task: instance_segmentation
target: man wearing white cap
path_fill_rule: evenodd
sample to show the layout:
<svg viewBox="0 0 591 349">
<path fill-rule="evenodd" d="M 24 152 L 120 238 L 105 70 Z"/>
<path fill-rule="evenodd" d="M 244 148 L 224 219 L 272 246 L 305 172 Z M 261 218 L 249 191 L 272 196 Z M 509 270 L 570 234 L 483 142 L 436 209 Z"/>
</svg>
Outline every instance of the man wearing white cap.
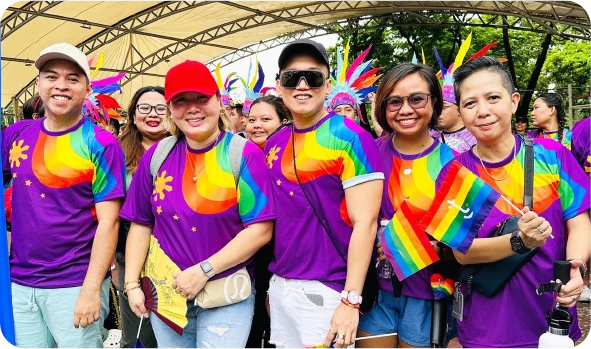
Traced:
<svg viewBox="0 0 591 349">
<path fill-rule="evenodd" d="M 44 105 L 45 117 L 28 124 L 17 123 L 6 129 L 2 144 L 3 168 L 13 178 L 13 191 L 12 242 L 10 254 L 10 269 L 16 345 L 22 347 L 103 347 L 98 322 L 101 304 L 108 304 L 109 281 L 107 275 L 117 242 L 118 216 L 124 194 L 124 155 L 116 140 L 110 133 L 95 125 L 82 114 L 84 100 L 91 92 L 89 65 L 83 52 L 68 43 L 59 43 L 44 49 L 34 64 L 40 70 L 36 82 Z"/>
</svg>

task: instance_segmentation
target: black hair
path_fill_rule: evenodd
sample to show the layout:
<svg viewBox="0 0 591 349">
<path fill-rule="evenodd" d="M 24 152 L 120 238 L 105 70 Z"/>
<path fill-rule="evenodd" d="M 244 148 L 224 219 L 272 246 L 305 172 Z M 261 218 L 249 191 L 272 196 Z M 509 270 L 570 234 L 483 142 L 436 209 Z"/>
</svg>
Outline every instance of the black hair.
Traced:
<svg viewBox="0 0 591 349">
<path fill-rule="evenodd" d="M 253 101 L 251 107 L 257 104 L 263 103 L 267 103 L 273 107 L 281 122 L 288 121 L 292 120 L 292 116 L 290 111 L 285 105 L 281 97 L 271 96 L 263 96 L 265 97 L 260 97 Z"/>
<path fill-rule="evenodd" d="M 38 118 L 42 118 L 44 115 L 44 105 L 41 97 L 37 95 L 27 100 L 23 105 L 22 109 L 22 113 L 23 119 L 34 119 L 33 114 L 38 114 Z"/>
<path fill-rule="evenodd" d="M 443 109 L 443 102 L 442 91 L 437 76 L 431 67 L 422 64 L 406 63 L 402 63 L 390 70 L 382 79 L 376 91 L 376 106 L 375 115 L 379 125 L 387 132 L 392 133 L 394 129 L 387 123 L 385 100 L 399 82 L 404 78 L 410 75 L 417 73 L 427 82 L 433 106 L 433 114 L 429 123 L 429 128 L 434 130 L 437 120 Z"/>
<path fill-rule="evenodd" d="M 563 132 L 566 122 L 566 114 L 564 108 L 562 97 L 556 93 L 547 93 L 537 97 L 543 100 L 545 104 L 549 107 L 554 107 L 557 113 L 558 131 L 558 142 L 562 143 L 564 132 Z M 536 136 L 540 136 L 544 133 L 542 128 L 538 128 L 536 131 Z"/>
<path fill-rule="evenodd" d="M 509 95 L 512 95 L 515 91 L 514 83 L 509 73 L 498 59 L 492 57 L 484 56 L 472 60 L 463 64 L 453 73 L 454 83 L 454 89 L 456 100 L 460 107 L 461 94 L 460 90 L 462 85 L 467 78 L 473 74 L 485 70 L 497 74 L 501 78 L 501 82 L 503 86 L 507 91 Z"/>
</svg>

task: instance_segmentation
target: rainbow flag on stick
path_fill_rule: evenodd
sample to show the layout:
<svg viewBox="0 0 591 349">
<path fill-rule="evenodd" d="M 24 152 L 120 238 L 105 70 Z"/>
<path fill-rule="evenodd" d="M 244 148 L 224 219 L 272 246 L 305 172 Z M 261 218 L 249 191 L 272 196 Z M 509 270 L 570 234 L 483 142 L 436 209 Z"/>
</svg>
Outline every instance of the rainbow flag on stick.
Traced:
<svg viewBox="0 0 591 349">
<path fill-rule="evenodd" d="M 400 281 L 433 263 L 439 259 L 424 230 L 419 227 L 417 220 L 410 210 L 405 200 L 403 202 L 386 228 L 381 234 L 382 247 L 385 255 L 392 265 L 395 273 Z"/>
<path fill-rule="evenodd" d="M 435 239 L 462 253 L 466 253 L 484 222 L 497 202 L 501 195 L 485 182 L 455 160 L 450 167 L 437 193 L 431 206 L 419 223 L 421 228 Z"/>
</svg>

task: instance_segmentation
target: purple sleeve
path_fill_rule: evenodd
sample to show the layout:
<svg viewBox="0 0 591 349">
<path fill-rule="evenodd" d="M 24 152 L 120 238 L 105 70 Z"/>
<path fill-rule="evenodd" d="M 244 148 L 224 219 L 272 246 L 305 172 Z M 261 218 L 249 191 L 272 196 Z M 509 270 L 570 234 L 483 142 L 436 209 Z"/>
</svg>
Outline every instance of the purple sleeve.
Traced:
<svg viewBox="0 0 591 349">
<path fill-rule="evenodd" d="M 275 208 L 272 190 L 272 182 L 269 170 L 263 152 L 253 143 L 247 142 L 244 149 L 241 164 L 240 178 L 238 184 L 238 201 L 240 216 L 245 226 L 259 222 L 275 219 Z"/>
<path fill-rule="evenodd" d="M 578 162 L 588 175 L 591 175 L 591 133 L 590 128 L 591 118 L 586 118 L 576 123 L 572 131 L 572 139 L 571 150 L 573 154 Z"/>
<path fill-rule="evenodd" d="M 18 122 L 6 128 L 2 133 L 2 168 L 4 173 L 10 173 L 11 168 L 10 163 L 10 151 L 11 147 L 16 135 L 24 129 L 27 124 L 22 122 Z"/>
<path fill-rule="evenodd" d="M 125 156 L 116 138 L 108 132 L 101 131 L 96 133 L 96 140 L 100 145 L 96 147 L 96 151 L 92 160 L 95 167 L 95 179 L 92 184 L 93 191 L 96 202 L 101 202 L 123 197 L 125 196 Z"/>
<path fill-rule="evenodd" d="M 152 211 L 151 199 L 151 195 L 153 191 L 153 183 L 149 168 L 149 164 L 153 153 L 156 147 L 154 146 L 147 151 L 141 159 L 135 174 L 132 179 L 128 193 L 120 214 L 121 217 L 135 223 L 146 225 L 154 225 L 154 215 Z"/>
</svg>

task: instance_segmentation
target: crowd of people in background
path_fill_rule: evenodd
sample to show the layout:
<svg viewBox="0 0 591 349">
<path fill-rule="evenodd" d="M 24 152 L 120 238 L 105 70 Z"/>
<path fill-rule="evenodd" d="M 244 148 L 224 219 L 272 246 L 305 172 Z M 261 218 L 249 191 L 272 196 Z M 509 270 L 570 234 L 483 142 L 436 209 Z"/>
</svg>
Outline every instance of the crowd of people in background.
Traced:
<svg viewBox="0 0 591 349">
<path fill-rule="evenodd" d="M 401 63 L 380 75 L 360 58 L 349 66 L 331 67 L 325 47 L 308 39 L 288 43 L 279 56 L 276 86 L 263 93 L 258 85 L 251 100 L 232 100 L 231 87 L 220 83 L 203 63 L 189 60 L 171 67 L 162 86 L 145 86 L 134 92 L 122 121 L 113 118 L 101 127 L 84 114 L 84 102 L 92 92 L 89 64 L 83 52 L 65 42 L 44 48 L 35 62 L 39 95 L 23 103 L 22 120 L 3 130 L 2 153 L 10 246 L 10 271 L 17 347 L 136 347 L 138 338 L 145 347 L 430 347 L 433 305 L 432 276 L 451 266 L 453 279 L 464 266 L 491 263 L 536 249 L 537 253 L 492 298 L 459 281 L 445 300 L 450 309 L 445 344 L 456 337 L 463 347 L 535 347 L 548 325 L 544 312 L 556 303 L 568 308 L 574 320 L 568 335 L 575 341 L 581 337 L 575 304 L 588 294 L 587 263 L 591 255 L 591 165 L 589 117 L 568 128 L 563 100 L 556 92 L 540 95 L 533 103 L 531 130 L 527 115 L 513 116 L 521 99 L 501 61 L 484 55 L 438 74 L 429 66 L 417 63 Z M 469 171 L 510 202 L 498 202 L 463 252 L 429 237 L 438 261 L 401 280 L 387 243 L 379 235 L 401 211 L 415 224 L 428 212 L 455 163 Z M 553 262 L 559 260 L 571 261 L 570 280 L 562 285 L 554 300 L 551 294 L 536 295 L 536 287 L 553 279 Z M 533 143 L 533 208 L 525 202 L 526 147 Z M 514 234 L 491 236 L 496 223 L 515 213 L 513 206 L 522 210 Z M 112 302 L 120 335 L 109 337 L 104 328 Z M 461 318 L 450 316 L 459 293 L 465 299 Z M 179 316 L 166 315 L 166 306 L 176 309 Z M 384 336 L 357 342 L 356 337 Z"/>
</svg>

